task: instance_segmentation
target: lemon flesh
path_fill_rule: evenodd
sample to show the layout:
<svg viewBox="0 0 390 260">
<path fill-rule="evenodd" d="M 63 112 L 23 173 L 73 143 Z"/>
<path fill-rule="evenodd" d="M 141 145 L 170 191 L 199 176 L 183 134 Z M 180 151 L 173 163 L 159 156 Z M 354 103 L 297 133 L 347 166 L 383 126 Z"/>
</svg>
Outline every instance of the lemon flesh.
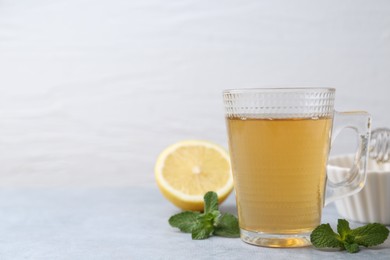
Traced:
<svg viewBox="0 0 390 260">
<path fill-rule="evenodd" d="M 189 140 L 179 142 L 168 147 L 160 154 L 157 160 L 155 168 L 155 175 L 158 186 L 163 195 L 176 206 L 184 210 L 203 211 L 203 195 L 209 191 L 216 191 L 220 203 L 225 200 L 233 189 L 233 183 L 229 156 L 226 150 L 218 145 L 207 141 Z"/>
</svg>

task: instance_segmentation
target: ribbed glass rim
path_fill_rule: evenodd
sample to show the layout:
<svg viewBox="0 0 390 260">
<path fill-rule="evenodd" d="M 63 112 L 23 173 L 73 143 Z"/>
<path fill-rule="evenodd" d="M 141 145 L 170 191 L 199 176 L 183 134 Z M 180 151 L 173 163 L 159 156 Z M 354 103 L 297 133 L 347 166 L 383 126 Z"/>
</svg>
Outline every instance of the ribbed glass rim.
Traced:
<svg viewBox="0 0 390 260">
<path fill-rule="evenodd" d="M 225 108 L 225 115 L 230 118 L 232 117 L 253 118 L 303 118 L 326 117 L 332 117 L 334 109 L 335 88 L 303 88 L 292 87 L 288 88 L 247 88 L 224 90 L 223 97 Z"/>
<path fill-rule="evenodd" d="M 262 93 L 277 92 L 292 93 L 317 92 L 335 92 L 336 90 L 335 88 L 317 87 L 277 87 L 273 88 L 271 87 L 267 87 L 265 88 L 251 88 L 231 89 L 227 89 L 223 90 L 223 94 L 238 94 L 243 93 L 241 94 L 248 93 Z"/>
</svg>

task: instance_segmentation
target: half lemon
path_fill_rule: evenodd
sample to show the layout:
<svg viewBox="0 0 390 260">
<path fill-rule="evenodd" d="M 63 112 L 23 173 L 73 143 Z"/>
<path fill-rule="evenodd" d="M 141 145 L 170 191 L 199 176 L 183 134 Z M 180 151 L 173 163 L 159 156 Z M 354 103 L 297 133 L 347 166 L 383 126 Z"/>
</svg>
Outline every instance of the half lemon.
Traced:
<svg viewBox="0 0 390 260">
<path fill-rule="evenodd" d="M 196 140 L 186 140 L 174 144 L 166 148 L 158 157 L 155 167 L 155 176 L 158 186 L 165 197 L 175 205 L 184 210 L 203 211 L 204 204 L 203 199 L 204 194 L 209 191 L 213 191 L 217 193 L 220 204 L 226 199 L 233 189 L 233 182 L 230 163 L 229 156 L 226 150 L 220 146 L 211 142 Z"/>
</svg>

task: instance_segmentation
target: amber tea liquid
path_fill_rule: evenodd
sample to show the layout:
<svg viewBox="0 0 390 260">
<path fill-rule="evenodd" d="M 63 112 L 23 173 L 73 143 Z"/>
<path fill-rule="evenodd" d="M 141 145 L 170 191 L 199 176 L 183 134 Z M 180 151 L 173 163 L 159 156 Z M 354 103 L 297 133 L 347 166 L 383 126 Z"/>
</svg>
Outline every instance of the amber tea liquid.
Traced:
<svg viewBox="0 0 390 260">
<path fill-rule="evenodd" d="M 240 229 L 276 234 L 289 234 L 310 232 L 320 223 L 324 197 L 327 158 L 330 147 L 330 139 L 332 124 L 332 118 L 307 119 L 303 118 L 273 119 L 227 118 L 227 125 L 229 137 L 229 146 L 233 172 L 240 225 Z"/>
</svg>

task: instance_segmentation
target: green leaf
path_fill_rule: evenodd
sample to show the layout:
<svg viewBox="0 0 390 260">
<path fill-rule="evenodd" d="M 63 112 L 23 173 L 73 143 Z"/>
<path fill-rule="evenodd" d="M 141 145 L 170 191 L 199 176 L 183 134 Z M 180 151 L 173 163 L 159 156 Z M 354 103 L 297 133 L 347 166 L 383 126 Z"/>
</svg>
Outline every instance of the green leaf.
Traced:
<svg viewBox="0 0 390 260">
<path fill-rule="evenodd" d="M 207 213 L 218 210 L 218 197 L 216 193 L 212 191 L 208 191 L 204 196 L 204 213 Z"/>
<path fill-rule="evenodd" d="M 350 253 L 355 253 L 359 252 L 360 248 L 359 250 L 359 245 L 356 243 L 349 243 L 345 242 L 344 245 L 345 249 Z"/>
<path fill-rule="evenodd" d="M 209 225 L 214 226 L 214 223 L 219 214 L 219 211 L 214 211 L 212 212 L 200 214 L 201 215 L 197 216 L 197 220 L 204 225 Z"/>
<path fill-rule="evenodd" d="M 238 221 L 237 219 L 234 215 L 226 213 L 221 216 L 218 220 L 217 226 L 215 228 L 214 235 L 225 237 L 235 238 L 240 236 L 240 231 Z"/>
<path fill-rule="evenodd" d="M 328 247 L 331 248 L 335 248 L 340 247 L 341 244 L 339 235 L 334 232 L 329 224 L 322 224 L 320 225 L 314 229 L 310 236 L 311 242 L 315 247 L 320 248 L 324 248 Z"/>
<path fill-rule="evenodd" d="M 349 222 L 347 220 L 343 219 L 338 219 L 338 221 L 337 230 L 341 238 L 341 240 L 344 240 L 349 233 L 351 229 L 350 230 Z"/>
<path fill-rule="evenodd" d="M 384 225 L 376 223 L 368 224 L 364 226 L 354 229 L 350 229 L 349 222 L 343 219 L 339 219 L 337 228 L 339 235 L 333 232 L 333 231 L 329 224 L 323 224 L 319 226 L 312 232 L 311 237 L 311 241 L 314 246 L 319 248 L 326 247 L 340 247 L 342 250 L 345 249 L 350 253 L 354 253 L 359 252 L 360 249 L 359 246 L 364 246 L 366 247 L 378 245 L 384 242 L 388 238 L 389 234 L 389 230 Z"/>
<path fill-rule="evenodd" d="M 209 213 L 208 214 L 212 216 L 213 220 L 213 225 L 216 226 L 217 222 L 221 215 L 220 211 L 219 210 L 215 210 Z"/>
<path fill-rule="evenodd" d="M 218 195 L 214 192 L 210 191 L 205 194 L 204 199 L 204 213 L 187 211 L 177 214 L 173 216 L 169 219 L 169 223 L 171 226 L 179 228 L 182 232 L 192 233 L 192 239 L 205 239 L 215 234 L 220 236 L 231 237 L 239 237 L 239 231 L 238 222 L 236 217 L 230 214 L 226 214 L 222 215 L 218 209 Z"/>
<path fill-rule="evenodd" d="M 195 227 L 192 232 L 192 239 L 195 240 L 200 240 L 209 238 L 212 234 L 212 230 L 209 228 L 204 227 L 200 225 L 196 227 Z"/>
<path fill-rule="evenodd" d="M 212 212 L 205 214 L 201 214 L 196 217 L 197 221 L 196 225 L 193 227 L 192 232 L 192 239 L 196 239 L 196 240 L 200 239 L 204 239 L 209 237 L 213 234 L 214 230 L 214 216 Z"/>
<path fill-rule="evenodd" d="M 197 216 L 197 221 L 202 224 L 214 227 L 214 222 L 215 224 L 216 218 L 220 215 L 219 211 L 214 211 L 212 212 L 200 214 L 201 215 Z M 217 213 L 218 215 L 216 215 Z"/>
<path fill-rule="evenodd" d="M 342 239 L 342 243 L 343 242 L 351 244 L 355 243 L 355 236 L 352 234 L 349 233 L 345 235 L 344 239 Z"/>
<path fill-rule="evenodd" d="M 354 236 L 355 238 L 355 243 L 366 247 L 378 245 L 382 243 L 387 239 L 389 234 L 389 230 L 383 225 L 378 223 L 371 223 L 373 224 L 368 224 L 364 226 L 351 230 L 350 234 Z"/>
<path fill-rule="evenodd" d="M 180 229 L 182 232 L 191 233 L 193 229 L 194 229 L 198 222 L 198 221 L 197 217 L 201 214 L 199 212 L 185 211 L 184 211 L 169 218 L 169 223 L 172 227 L 176 227 Z"/>
<path fill-rule="evenodd" d="M 348 250 L 346 251 L 353 250 L 351 248 L 353 244 L 357 244 L 355 242 L 355 238 L 354 236 L 350 234 L 346 234 L 343 238 L 340 238 L 340 246 L 341 250 Z"/>
</svg>

